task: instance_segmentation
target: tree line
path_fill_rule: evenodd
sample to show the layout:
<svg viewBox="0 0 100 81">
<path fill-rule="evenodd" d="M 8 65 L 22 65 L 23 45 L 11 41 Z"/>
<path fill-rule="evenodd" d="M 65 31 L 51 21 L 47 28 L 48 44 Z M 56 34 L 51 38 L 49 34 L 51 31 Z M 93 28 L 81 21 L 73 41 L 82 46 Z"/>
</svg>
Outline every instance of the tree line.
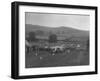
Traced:
<svg viewBox="0 0 100 81">
<path fill-rule="evenodd" d="M 30 42 L 34 42 L 38 40 L 36 37 L 36 36 L 35 32 L 29 32 L 28 35 L 28 37 L 26 37 L 26 40 Z M 48 37 L 48 41 L 51 43 L 56 43 L 57 41 L 57 35 L 55 34 L 50 34 Z"/>
<path fill-rule="evenodd" d="M 28 36 L 26 39 L 27 41 L 32 42 L 38 41 L 38 38 L 37 40 L 35 32 L 30 32 L 29 31 Z M 57 35 L 55 34 L 50 34 L 48 37 L 48 42 L 51 43 L 56 43 L 57 41 Z M 87 41 L 87 50 L 89 50 L 89 38 Z"/>
</svg>

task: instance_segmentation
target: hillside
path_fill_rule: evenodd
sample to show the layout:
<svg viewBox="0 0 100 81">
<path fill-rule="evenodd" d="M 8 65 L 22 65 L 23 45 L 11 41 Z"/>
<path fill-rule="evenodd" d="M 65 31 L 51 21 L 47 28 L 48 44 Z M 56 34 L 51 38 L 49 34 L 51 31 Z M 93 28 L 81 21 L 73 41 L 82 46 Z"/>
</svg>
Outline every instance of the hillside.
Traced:
<svg viewBox="0 0 100 81">
<path fill-rule="evenodd" d="M 35 32 L 37 36 L 44 37 L 44 38 L 49 36 L 51 34 L 55 34 L 61 39 L 65 39 L 74 37 L 77 38 L 75 37 L 82 38 L 88 38 L 89 36 L 89 31 L 80 30 L 69 27 L 63 27 L 65 26 L 57 27 L 53 28 L 44 26 L 34 25 L 27 24 L 26 23 L 25 28 L 26 33 L 33 32 Z"/>
</svg>

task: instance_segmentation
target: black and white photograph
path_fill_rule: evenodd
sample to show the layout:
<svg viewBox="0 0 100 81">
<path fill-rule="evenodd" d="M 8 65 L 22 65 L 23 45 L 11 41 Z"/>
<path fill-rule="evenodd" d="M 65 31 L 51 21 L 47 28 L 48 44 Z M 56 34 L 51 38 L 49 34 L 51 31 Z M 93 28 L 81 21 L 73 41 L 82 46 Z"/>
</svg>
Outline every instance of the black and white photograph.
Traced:
<svg viewBox="0 0 100 81">
<path fill-rule="evenodd" d="M 21 2 L 13 2 L 12 5 L 12 42 L 11 65 L 11 77 L 14 79 L 36 78 L 63 76 L 84 75 L 93 74 L 97 74 L 97 7 L 95 6 L 73 5 L 55 4 L 41 3 Z"/>
<path fill-rule="evenodd" d="M 28 68 L 48 67 L 68 66 L 74 66 L 89 65 L 89 35 L 90 29 L 89 31 L 90 25 L 90 17 L 89 15 L 79 14 L 61 14 L 53 13 L 55 14 L 49 13 L 41 13 L 29 12 L 25 12 L 25 67 Z"/>
</svg>

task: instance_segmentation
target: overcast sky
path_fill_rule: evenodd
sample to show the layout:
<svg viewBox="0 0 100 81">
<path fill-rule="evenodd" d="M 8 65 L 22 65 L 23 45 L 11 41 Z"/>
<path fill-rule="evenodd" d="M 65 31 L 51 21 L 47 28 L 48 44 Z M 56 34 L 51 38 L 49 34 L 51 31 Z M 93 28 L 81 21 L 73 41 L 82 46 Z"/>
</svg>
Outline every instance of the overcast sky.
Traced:
<svg viewBox="0 0 100 81">
<path fill-rule="evenodd" d="M 53 14 L 47 13 L 49 14 L 45 13 L 37 13 L 31 12 L 33 13 L 29 12 L 26 12 L 25 15 L 25 23 L 27 24 L 38 25 L 51 27 L 55 27 L 64 26 L 71 27 L 83 30 L 89 30 L 89 25 L 90 27 L 89 23 L 90 25 L 90 16 L 88 15 L 76 15 L 72 14 L 74 15 L 70 14 Z"/>
</svg>

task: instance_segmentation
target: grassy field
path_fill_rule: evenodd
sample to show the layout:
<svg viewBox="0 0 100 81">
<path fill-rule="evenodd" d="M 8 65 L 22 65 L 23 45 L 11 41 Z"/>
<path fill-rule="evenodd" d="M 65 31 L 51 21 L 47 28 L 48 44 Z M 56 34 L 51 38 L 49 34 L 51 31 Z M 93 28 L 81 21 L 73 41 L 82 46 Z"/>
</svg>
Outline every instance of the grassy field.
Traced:
<svg viewBox="0 0 100 81">
<path fill-rule="evenodd" d="M 89 65 L 89 52 L 85 50 L 67 50 L 64 52 L 60 52 L 56 54 L 53 54 L 52 52 L 52 54 L 48 52 L 44 51 L 39 51 L 38 55 L 36 52 L 34 52 L 26 53 L 25 60 L 25 67 L 28 68 L 33 68 L 46 67 L 50 67 L 65 66 L 74 66 L 85 65 Z"/>
</svg>

